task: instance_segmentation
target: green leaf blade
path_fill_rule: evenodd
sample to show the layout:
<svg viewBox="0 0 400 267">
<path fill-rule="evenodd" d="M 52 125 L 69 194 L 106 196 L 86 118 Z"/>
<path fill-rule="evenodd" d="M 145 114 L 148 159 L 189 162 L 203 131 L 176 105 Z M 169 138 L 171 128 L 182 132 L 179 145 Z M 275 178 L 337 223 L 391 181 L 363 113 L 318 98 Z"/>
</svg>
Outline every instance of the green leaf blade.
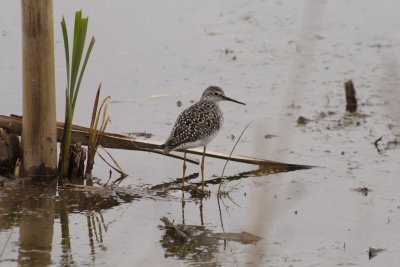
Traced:
<svg viewBox="0 0 400 267">
<path fill-rule="evenodd" d="M 63 37 L 65 52 L 66 63 L 67 77 L 67 89 L 69 92 L 70 86 L 70 62 L 69 49 L 69 45 L 68 34 L 65 19 L 63 15 L 62 19 L 61 24 L 62 29 Z"/>
<path fill-rule="evenodd" d="M 71 81 L 71 89 L 70 96 L 72 100 L 75 94 L 76 84 L 83 52 L 86 37 L 88 22 L 88 18 L 82 18 L 82 11 L 77 11 L 75 19 L 74 38 L 73 53 L 72 58 Z"/>
<path fill-rule="evenodd" d="M 76 88 L 72 101 L 72 105 L 74 109 L 76 104 L 77 98 L 81 83 L 89 58 L 91 54 L 92 49 L 95 43 L 95 39 L 96 38 L 92 37 L 91 41 L 87 50 L 85 58 L 82 66 L 78 80 L 76 87 Z"/>
</svg>

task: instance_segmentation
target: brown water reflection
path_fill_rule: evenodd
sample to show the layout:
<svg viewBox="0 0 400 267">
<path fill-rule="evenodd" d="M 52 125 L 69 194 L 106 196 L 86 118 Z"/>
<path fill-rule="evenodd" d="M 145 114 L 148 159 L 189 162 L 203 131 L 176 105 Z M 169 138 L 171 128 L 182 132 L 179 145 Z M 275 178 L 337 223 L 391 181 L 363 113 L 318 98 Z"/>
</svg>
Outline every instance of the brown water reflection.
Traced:
<svg viewBox="0 0 400 267">
<path fill-rule="evenodd" d="M 399 262 L 400 216 L 398 147 L 384 149 L 399 134 L 398 105 L 400 34 L 399 1 L 354 1 L 199 1 L 190 3 L 183 1 L 119 1 L 117 6 L 110 1 L 98 0 L 95 5 L 90 1 L 54 1 L 54 21 L 60 21 L 63 14 L 71 22 L 76 10 L 81 9 L 90 17 L 89 30 L 98 40 L 90 61 L 77 108 L 77 124 L 89 125 L 92 106 L 84 104 L 92 98 L 99 82 L 103 82 L 106 95 L 111 95 L 115 101 L 110 107 L 113 132 L 152 132 L 155 140 L 164 140 L 178 114 L 210 84 L 219 85 L 249 104 L 244 112 L 238 112 L 233 106 L 221 104 L 225 117 L 225 125 L 212 144 L 212 150 L 229 151 L 235 142 L 230 136 L 238 134 L 246 122 L 256 120 L 238 149 L 238 153 L 276 160 L 311 164 L 326 167 L 297 172 L 289 172 L 248 179 L 237 180 L 227 185 L 241 183 L 230 195 L 241 207 L 224 200 L 220 216 L 215 196 L 218 186 L 211 183 L 214 175 L 208 185 L 212 197 L 205 199 L 192 199 L 188 193 L 182 208 L 181 191 L 162 188 L 146 191 L 145 189 L 180 176 L 181 162 L 141 152 L 111 151 L 130 176 L 120 184 L 141 188 L 146 195 L 140 202 L 123 192 L 103 194 L 105 204 L 83 188 L 65 188 L 49 195 L 42 202 L 32 197 L 34 203 L 23 204 L 24 192 L 15 190 L 13 196 L 0 198 L 0 265 L 17 265 L 22 253 L 19 246 L 22 216 L 29 224 L 28 214 L 53 217 L 52 245 L 39 251 L 52 250 L 51 265 L 124 266 L 174 266 L 195 264 L 196 255 L 188 253 L 183 260 L 168 247 L 159 245 L 166 231 L 157 229 L 160 216 L 167 216 L 181 223 L 203 226 L 214 231 L 220 230 L 221 217 L 227 232 L 249 231 L 265 238 L 254 245 L 244 245 L 228 241 L 217 241 L 213 262 L 218 261 L 221 266 L 307 266 L 311 265 L 328 266 L 397 266 Z M 2 114 L 19 114 L 21 108 L 20 71 L 20 7 L 14 0 L 3 0 L 0 19 L 0 48 L 8 53 L 0 53 L 1 106 Z M 55 46 L 58 120 L 64 120 L 65 61 L 60 27 L 55 27 Z M 366 118 L 343 118 L 344 107 L 343 80 L 354 80 L 360 104 L 360 111 Z M 207 175 L 220 174 L 223 164 L 220 160 L 207 159 Z M 226 174 L 248 176 L 246 166 L 231 164 Z M 108 167 L 97 161 L 94 175 L 107 179 Z M 367 253 L 369 247 L 387 249 L 369 261 Z M 367 188 L 373 190 L 366 196 L 353 192 L 353 188 Z M 312 119 L 307 125 L 297 126 L 296 121 L 301 116 Z M 377 146 L 384 153 L 378 154 L 374 142 L 382 137 Z M 323 14 L 318 13 L 314 24 L 312 13 L 323 9 Z M 188 167 L 189 173 L 199 169 Z M 270 134 L 278 137 L 266 139 Z"/>
<path fill-rule="evenodd" d="M 20 217 L 18 218 L 19 226 L 19 242 L 18 261 L 20 266 L 45 266 L 51 264 L 51 258 L 53 234 L 53 227 L 55 216 L 55 191 L 56 193 L 55 182 L 43 190 L 43 184 L 34 184 L 31 186 L 25 186 L 21 188 L 21 192 L 22 196 L 27 196 L 20 199 L 14 198 L 15 202 L 13 206 L 19 205 L 17 212 L 20 212 Z"/>
<path fill-rule="evenodd" d="M 4 185 L 3 189 L 0 193 L 0 231 L 9 232 L 9 237 L 0 249 L 4 253 L 8 246 L 14 247 L 16 245 L 9 242 L 12 234 L 19 234 L 17 259 L 6 258 L 0 254 L 0 262 L 18 261 L 19 266 L 45 266 L 53 264 L 52 255 L 55 221 L 59 219 L 61 227 L 61 253 L 60 265 L 68 266 L 74 263 L 71 245 L 70 223 L 69 216 L 77 212 L 86 214 L 88 243 L 92 262 L 95 262 L 96 248 L 102 248 L 103 241 L 108 229 L 101 211 L 135 199 L 140 198 L 134 193 L 108 189 L 99 187 L 95 188 L 81 186 L 77 188 L 62 187 L 57 189 L 56 180 L 41 180 L 33 179 L 10 180 L 2 178 Z"/>
<path fill-rule="evenodd" d="M 56 180 L 21 179 L 17 180 L 2 178 L 3 187 L 0 193 L 0 231 L 20 235 L 17 246 L 8 239 L 1 249 L 6 251 L 8 246 L 18 248 L 16 258 L 0 256 L 0 262 L 17 261 L 20 266 L 45 266 L 52 265 L 55 261 L 64 266 L 69 266 L 77 263 L 73 253 L 74 248 L 71 240 L 78 235 L 70 230 L 72 225 L 77 223 L 69 218 L 75 214 L 83 214 L 86 218 L 86 237 L 81 232 L 79 238 L 88 238 L 86 244 L 89 252 L 88 257 L 91 263 L 96 263 L 96 255 L 106 249 L 104 242 L 107 236 L 109 223 L 103 218 L 103 212 L 119 205 L 141 199 L 143 197 L 150 199 L 168 199 L 172 191 L 180 190 L 180 179 L 178 178 L 169 183 L 165 183 L 148 188 L 133 189 L 113 185 L 103 186 L 98 185 L 92 186 L 85 185 L 83 181 L 58 185 Z M 192 229 L 190 241 L 186 242 L 171 238 L 170 230 L 167 229 L 160 242 L 165 251 L 165 257 L 171 257 L 188 260 L 199 266 L 212 266 L 216 264 L 214 259 L 219 252 L 223 251 L 222 244 L 232 240 L 244 244 L 241 239 L 240 233 L 214 233 L 205 227 L 203 203 L 212 196 L 210 191 L 209 194 L 201 197 L 182 193 L 181 206 L 182 225 Z M 247 177 L 262 176 L 279 171 L 273 168 L 268 170 L 264 167 L 254 170 L 240 173 L 232 176 L 224 177 L 224 181 L 231 181 Z M 186 201 L 193 203 L 198 206 L 199 226 L 186 226 L 185 217 Z M 207 180 L 207 184 L 216 184 L 220 182 L 220 178 Z M 60 250 L 59 259 L 55 259 L 53 249 Z M 199 183 L 193 183 L 187 186 L 188 191 L 192 190 Z M 187 181 L 198 177 L 198 172 L 187 177 Z M 58 245 L 52 240 L 59 240 L 60 247 L 52 247 Z M 59 221 L 60 231 L 55 228 L 58 224 Z M 53 236 L 58 232 L 60 237 Z M 223 220 L 221 216 L 221 225 Z"/>
</svg>

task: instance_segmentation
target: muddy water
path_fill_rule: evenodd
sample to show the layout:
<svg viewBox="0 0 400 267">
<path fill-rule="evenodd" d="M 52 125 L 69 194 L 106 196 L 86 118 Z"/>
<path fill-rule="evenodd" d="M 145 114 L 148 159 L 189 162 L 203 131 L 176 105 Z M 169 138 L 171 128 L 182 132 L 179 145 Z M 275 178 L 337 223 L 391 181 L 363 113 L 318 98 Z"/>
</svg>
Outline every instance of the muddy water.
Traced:
<svg viewBox="0 0 400 267">
<path fill-rule="evenodd" d="M 196 4 L 179 1 L 168 3 L 141 1 L 97 1 L 95 5 L 86 1 L 54 2 L 54 21 L 60 21 L 62 13 L 71 24 L 74 11 L 81 8 L 90 16 L 89 33 L 95 35 L 97 40 L 77 106 L 75 122 L 86 126 L 90 117 L 90 106 L 98 83 L 103 82 L 103 95 L 111 95 L 114 101 L 110 108 L 112 122 L 111 131 L 124 133 L 142 131 L 150 132 L 157 141 L 167 137 L 177 114 L 199 97 L 203 89 L 210 84 L 220 85 L 229 96 L 248 104 L 244 107 L 229 103 L 220 104 L 226 116 L 224 127 L 210 145 L 211 150 L 230 151 L 245 124 L 254 121 L 237 148 L 237 153 L 286 162 L 319 166 L 310 170 L 265 175 L 229 182 L 231 200 L 224 197 L 220 214 L 216 197 L 217 185 L 210 185 L 211 197 L 202 200 L 190 198 L 186 193 L 183 206 L 180 190 L 163 193 L 145 190 L 152 186 L 178 178 L 181 173 L 181 161 L 141 152 L 111 151 L 130 176 L 121 183 L 128 192 L 106 192 L 96 193 L 73 189 L 58 190 L 51 186 L 19 186 L 11 195 L 1 198 L 0 237 L 0 266 L 28 265 L 34 261 L 37 265 L 141 266 L 325 266 L 348 265 L 397 266 L 400 262 L 400 244 L 399 149 L 394 142 L 399 133 L 399 47 L 400 7 L 397 1 L 316 1 L 257 1 L 253 2 L 205 1 Z M 1 114 L 21 113 L 20 6 L 15 1 L 5 0 L 0 13 L 0 40 Z M 211 239 L 190 245 L 173 242 L 159 226 L 162 215 L 177 223 L 204 226 L 215 233 L 239 233 L 244 231 L 264 238 L 249 244 L 231 240 Z M 60 27 L 55 24 L 58 118 L 62 121 L 65 68 Z M 354 81 L 360 103 L 358 114 L 346 116 L 342 82 L 350 78 Z M 211 179 L 221 173 L 224 161 L 206 159 L 206 178 Z M 253 166 L 228 163 L 227 176 L 258 169 Z M 108 178 L 109 168 L 98 159 L 95 166 L 95 175 L 105 182 Z M 369 247 L 385 249 L 370 260 L 368 253 Z M 300 115 L 312 120 L 301 127 L 295 122 Z M 199 173 L 199 167 L 190 164 L 189 174 Z M 370 188 L 366 196 L 353 189 Z M 373 143 L 382 136 L 377 144 L 380 154 Z M 277 135 L 269 139 L 264 135 Z"/>
</svg>

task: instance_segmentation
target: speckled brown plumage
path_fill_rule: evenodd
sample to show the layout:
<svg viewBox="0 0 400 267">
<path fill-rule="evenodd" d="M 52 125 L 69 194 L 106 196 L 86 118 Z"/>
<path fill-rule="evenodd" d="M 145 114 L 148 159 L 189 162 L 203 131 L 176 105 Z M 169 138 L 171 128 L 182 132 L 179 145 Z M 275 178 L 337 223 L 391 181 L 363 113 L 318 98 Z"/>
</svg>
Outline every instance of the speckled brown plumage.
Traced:
<svg viewBox="0 0 400 267">
<path fill-rule="evenodd" d="M 223 123 L 223 116 L 221 111 L 217 104 L 211 101 L 205 100 L 198 102 L 185 110 L 180 114 L 169 137 L 165 143 L 165 151 L 168 152 L 175 149 L 183 148 L 187 145 L 191 146 L 190 144 L 199 141 L 198 146 L 205 145 L 217 134 Z M 204 140 L 203 144 L 200 140 Z"/>
<path fill-rule="evenodd" d="M 179 116 L 168 139 L 162 146 L 165 152 L 168 153 L 174 149 L 185 148 L 193 148 L 201 146 L 206 146 L 215 136 L 217 134 L 223 123 L 223 114 L 218 105 L 218 102 L 223 101 L 232 101 L 241 104 L 245 104 L 238 101 L 226 97 L 222 89 L 216 86 L 209 86 L 203 93 L 200 101 L 183 111 Z"/>
</svg>

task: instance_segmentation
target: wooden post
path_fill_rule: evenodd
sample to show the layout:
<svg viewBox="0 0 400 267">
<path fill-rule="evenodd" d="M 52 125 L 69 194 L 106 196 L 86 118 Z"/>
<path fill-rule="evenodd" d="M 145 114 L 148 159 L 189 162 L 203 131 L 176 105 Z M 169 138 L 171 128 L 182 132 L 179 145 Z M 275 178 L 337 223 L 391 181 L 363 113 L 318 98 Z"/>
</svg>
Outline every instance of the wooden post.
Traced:
<svg viewBox="0 0 400 267">
<path fill-rule="evenodd" d="M 53 9 L 52 0 L 21 0 L 22 16 L 22 37 L 23 81 L 23 115 L 22 138 L 23 163 L 22 176 L 55 176 L 57 173 L 57 152 L 56 117 L 55 90 L 54 59 L 53 14 Z"/>
</svg>

